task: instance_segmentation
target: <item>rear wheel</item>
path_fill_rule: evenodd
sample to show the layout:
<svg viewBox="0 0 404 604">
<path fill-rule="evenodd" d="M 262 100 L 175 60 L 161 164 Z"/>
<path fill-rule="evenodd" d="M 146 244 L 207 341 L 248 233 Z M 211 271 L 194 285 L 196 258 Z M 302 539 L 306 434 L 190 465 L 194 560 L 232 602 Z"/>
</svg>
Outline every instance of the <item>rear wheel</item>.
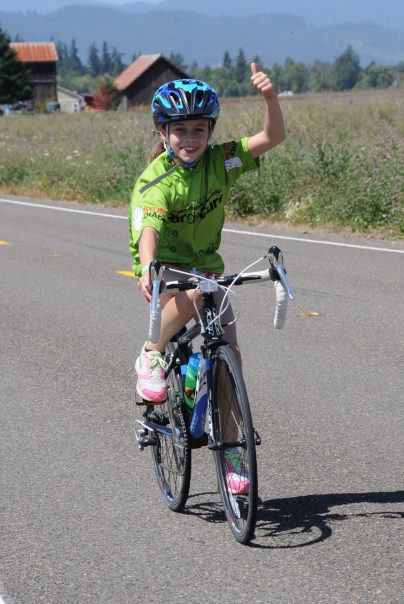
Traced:
<svg viewBox="0 0 404 604">
<path fill-rule="evenodd" d="M 158 413 L 155 413 L 155 418 L 162 426 L 162 430 L 154 433 L 155 443 L 152 447 L 152 455 L 158 482 L 164 501 L 172 511 L 179 512 L 184 506 L 188 497 L 191 477 L 191 451 L 188 433 L 181 404 L 183 388 L 179 369 L 173 368 L 167 377 L 167 398 L 164 404 L 160 405 Z M 170 342 L 166 351 L 168 355 L 173 354 L 175 346 Z"/>
<path fill-rule="evenodd" d="M 233 352 L 229 346 L 221 346 L 216 350 L 213 367 L 213 397 L 212 410 L 213 430 L 215 442 L 214 454 L 219 487 L 227 519 L 235 539 L 241 543 L 248 543 L 254 534 L 256 518 L 258 491 L 255 440 L 247 394 L 240 367 Z"/>
</svg>

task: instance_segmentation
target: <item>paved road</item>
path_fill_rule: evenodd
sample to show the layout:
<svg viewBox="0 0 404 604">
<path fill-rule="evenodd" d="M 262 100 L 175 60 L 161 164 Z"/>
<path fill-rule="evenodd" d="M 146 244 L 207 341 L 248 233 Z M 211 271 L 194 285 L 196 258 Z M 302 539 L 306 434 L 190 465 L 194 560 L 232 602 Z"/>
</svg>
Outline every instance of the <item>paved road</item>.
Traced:
<svg viewBox="0 0 404 604">
<path fill-rule="evenodd" d="M 237 545 L 225 523 L 215 488 L 213 461 L 206 450 L 196 452 L 189 504 L 184 514 L 173 514 L 165 508 L 154 479 L 149 451 L 139 452 L 134 442 L 132 423 L 138 412 L 133 405 L 133 363 L 145 336 L 146 309 L 132 278 L 116 272 L 130 270 L 127 229 L 123 211 L 49 202 L 41 204 L 89 212 L 82 213 L 6 203 L 0 200 L 1 440 L 2 509 L 0 599 L 7 604 L 69 603 L 126 604 L 141 602 L 261 602 L 304 603 L 403 602 L 404 506 L 403 473 L 403 306 L 404 244 L 271 230 L 277 237 L 267 239 L 265 229 L 232 226 L 223 234 L 223 251 L 229 271 L 247 263 L 277 241 L 284 251 L 296 299 L 290 306 L 286 327 L 279 333 L 272 328 L 272 293 L 268 286 L 239 290 L 244 310 L 239 322 L 239 334 L 255 424 L 264 440 L 259 450 L 260 502 L 256 537 L 250 547 Z M 300 316 L 314 311 L 318 316 Z"/>
</svg>

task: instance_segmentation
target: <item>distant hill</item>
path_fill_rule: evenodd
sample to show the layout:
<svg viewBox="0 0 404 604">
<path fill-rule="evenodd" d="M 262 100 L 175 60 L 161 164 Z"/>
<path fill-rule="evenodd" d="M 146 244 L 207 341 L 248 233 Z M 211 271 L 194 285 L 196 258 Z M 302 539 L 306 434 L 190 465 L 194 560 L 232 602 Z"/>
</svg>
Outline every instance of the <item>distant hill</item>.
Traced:
<svg viewBox="0 0 404 604">
<path fill-rule="evenodd" d="M 404 5 L 403 0 L 384 0 L 381 4 L 380 0 L 339 0 L 335 2 L 328 0 L 204 0 L 193 7 L 188 0 L 170 0 L 169 5 L 166 1 L 160 2 L 153 0 L 148 5 L 155 9 L 176 10 L 190 10 L 211 16 L 227 15 L 232 16 L 248 16 L 262 14 L 275 14 L 280 13 L 303 17 L 307 23 L 322 26 L 350 23 L 372 22 L 374 24 L 404 31 Z M 145 2 L 136 2 L 120 5 L 126 9 L 131 8 L 137 12 L 144 7 Z M 40 3 L 47 0 L 35 0 Z"/>
<path fill-rule="evenodd" d="M 188 0 L 172 0 L 168 3 L 164 0 L 141 0 L 132 2 L 123 0 L 34 0 L 0 0 L 0 11 L 17 11 L 34 10 L 43 14 L 50 13 L 65 6 L 76 5 L 107 5 L 138 13 L 153 9 L 158 10 L 192 10 L 212 17 L 224 15 L 235 16 L 249 16 L 255 14 L 270 14 L 283 13 L 304 18 L 307 23 L 319 26 L 328 26 L 337 24 L 371 22 L 376 25 L 404 31 L 404 5 L 403 0 L 372 0 L 339 0 L 335 2 L 320 0 L 253 0 L 205 0 L 194 5 Z"/>
<path fill-rule="evenodd" d="M 124 54 L 124 59 L 129 63 L 134 53 L 149 54 L 159 52 L 168 55 L 172 52 L 181 54 L 188 65 L 195 61 L 201 66 L 220 64 L 227 49 L 233 59 L 242 47 L 248 60 L 258 54 L 265 65 L 270 66 L 275 62 L 282 63 L 288 56 L 307 63 L 317 59 L 331 62 L 351 44 L 360 57 L 363 67 L 373 61 L 379 64 L 396 64 L 404 59 L 403 33 L 369 23 L 350 24 L 319 27 L 309 24 L 302 18 L 289 15 L 267 14 L 240 17 L 203 15 L 192 11 L 176 10 L 163 11 L 154 5 L 152 12 L 136 12 L 136 7 L 78 6 L 65 7 L 45 15 L 32 11 L 26 13 L 0 11 L 0 24 L 14 37 L 18 33 L 24 41 L 60 40 L 68 44 L 75 38 L 82 60 L 86 61 L 88 48 L 94 41 L 100 49 L 103 40 Z M 170 5 L 182 0 L 171 0 Z"/>
</svg>

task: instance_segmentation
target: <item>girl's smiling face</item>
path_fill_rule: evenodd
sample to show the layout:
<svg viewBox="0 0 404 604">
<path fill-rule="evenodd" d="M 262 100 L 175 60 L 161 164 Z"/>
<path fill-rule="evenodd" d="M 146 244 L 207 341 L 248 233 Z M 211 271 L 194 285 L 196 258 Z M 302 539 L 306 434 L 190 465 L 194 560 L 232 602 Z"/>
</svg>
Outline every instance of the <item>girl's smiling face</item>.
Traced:
<svg viewBox="0 0 404 604">
<path fill-rule="evenodd" d="M 209 140 L 212 131 L 208 119 L 197 119 L 193 120 L 173 121 L 169 124 L 169 144 L 174 152 L 175 158 L 187 163 L 196 162 L 204 152 Z M 163 142 L 166 140 L 166 133 L 165 128 L 160 127 L 160 132 Z"/>
</svg>

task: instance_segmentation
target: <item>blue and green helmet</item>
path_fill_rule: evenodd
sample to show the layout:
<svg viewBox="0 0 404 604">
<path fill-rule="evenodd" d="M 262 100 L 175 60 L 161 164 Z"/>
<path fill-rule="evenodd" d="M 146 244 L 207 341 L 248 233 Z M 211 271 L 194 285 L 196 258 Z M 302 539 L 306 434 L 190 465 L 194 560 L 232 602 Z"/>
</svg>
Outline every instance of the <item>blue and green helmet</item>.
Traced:
<svg viewBox="0 0 404 604">
<path fill-rule="evenodd" d="M 159 87 L 155 93 L 151 105 L 151 109 L 154 122 L 156 128 L 174 120 L 179 120 L 205 118 L 212 120 L 214 125 L 219 115 L 220 109 L 220 104 L 215 90 L 210 86 L 201 80 L 189 79 L 179 79 L 168 82 Z"/>
</svg>

